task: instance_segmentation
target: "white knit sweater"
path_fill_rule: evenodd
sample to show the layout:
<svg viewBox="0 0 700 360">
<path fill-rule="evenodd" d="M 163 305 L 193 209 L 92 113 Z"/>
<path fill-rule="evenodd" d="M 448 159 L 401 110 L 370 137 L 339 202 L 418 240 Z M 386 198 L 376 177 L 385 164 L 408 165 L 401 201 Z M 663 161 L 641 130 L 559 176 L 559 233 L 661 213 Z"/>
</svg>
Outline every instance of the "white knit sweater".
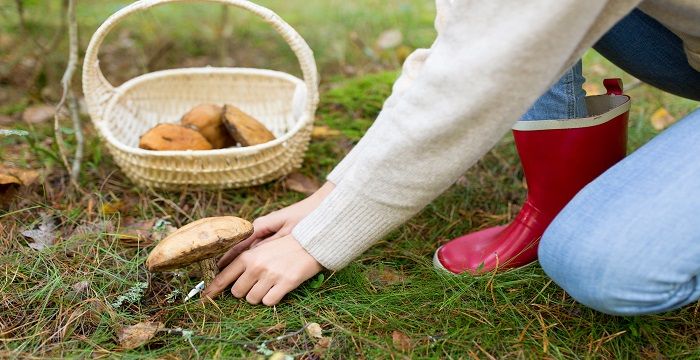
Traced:
<svg viewBox="0 0 700 360">
<path fill-rule="evenodd" d="M 294 228 L 292 234 L 310 254 L 329 270 L 342 268 L 393 229 L 410 218 L 446 189 L 463 173 L 496 144 L 533 102 L 600 37 L 620 19 L 637 6 L 666 25 L 683 38 L 690 63 L 700 68 L 700 0 L 647 0 L 640 5 L 638 0 L 487 0 L 438 0 L 436 24 L 438 36 L 431 48 L 416 50 L 405 62 L 402 74 L 374 124 L 359 143 L 327 178 L 337 186 L 318 207 Z"/>
</svg>

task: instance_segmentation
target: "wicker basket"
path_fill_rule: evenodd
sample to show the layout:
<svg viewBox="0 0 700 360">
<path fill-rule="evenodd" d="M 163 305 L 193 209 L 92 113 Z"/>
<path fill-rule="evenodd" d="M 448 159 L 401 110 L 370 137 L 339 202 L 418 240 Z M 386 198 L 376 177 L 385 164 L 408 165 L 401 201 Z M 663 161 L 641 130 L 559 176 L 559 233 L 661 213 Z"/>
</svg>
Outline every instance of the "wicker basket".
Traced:
<svg viewBox="0 0 700 360">
<path fill-rule="evenodd" d="M 86 53 L 83 68 L 83 88 L 90 117 L 116 162 L 128 177 L 139 185 L 169 189 L 179 189 L 184 187 L 207 188 L 235 188 L 260 184 L 282 177 L 300 166 L 309 143 L 318 97 L 318 80 L 316 66 L 312 51 L 300 35 L 271 10 L 244 0 L 196 0 L 233 5 L 256 14 L 273 27 L 292 48 L 300 64 L 304 80 L 283 72 L 248 68 L 188 68 L 160 71 L 139 76 L 115 88 L 104 77 L 99 67 L 98 51 L 106 35 L 125 17 L 160 4 L 179 2 L 190 2 L 194 0 L 141 0 L 124 7 L 105 21 L 92 37 Z M 256 146 L 198 151 L 151 151 L 138 148 L 139 136 L 158 123 L 177 122 L 184 113 L 200 103 L 233 104 L 262 122 L 277 136 L 275 140 Z"/>
</svg>

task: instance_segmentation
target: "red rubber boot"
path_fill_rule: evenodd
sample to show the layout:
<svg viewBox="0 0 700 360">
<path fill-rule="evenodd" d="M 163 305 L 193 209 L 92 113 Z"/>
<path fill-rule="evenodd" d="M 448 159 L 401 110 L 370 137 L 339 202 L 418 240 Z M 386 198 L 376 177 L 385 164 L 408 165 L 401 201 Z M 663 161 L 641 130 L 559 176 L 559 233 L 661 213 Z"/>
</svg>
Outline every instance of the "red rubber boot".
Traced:
<svg viewBox="0 0 700 360">
<path fill-rule="evenodd" d="M 558 213 L 574 196 L 582 188 L 624 157 L 626 153 L 628 115 L 630 106 L 630 98 L 622 93 L 621 79 L 605 79 L 604 83 L 608 94 L 586 97 L 587 108 L 590 116 L 586 118 L 558 120 L 520 121 L 513 127 L 513 134 L 528 186 L 528 196 L 518 215 L 510 224 L 486 229 L 457 238 L 440 247 L 435 253 L 434 262 L 436 267 L 454 273 L 468 272 L 473 273 L 487 272 L 492 270 L 519 267 L 537 259 L 537 245 L 546 228 Z"/>
</svg>

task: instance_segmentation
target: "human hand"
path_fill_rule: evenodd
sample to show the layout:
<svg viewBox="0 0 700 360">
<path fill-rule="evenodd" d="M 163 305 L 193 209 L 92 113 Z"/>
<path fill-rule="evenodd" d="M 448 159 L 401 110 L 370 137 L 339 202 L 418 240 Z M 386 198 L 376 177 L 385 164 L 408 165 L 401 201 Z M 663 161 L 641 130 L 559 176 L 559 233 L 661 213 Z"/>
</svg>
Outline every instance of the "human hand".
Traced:
<svg viewBox="0 0 700 360">
<path fill-rule="evenodd" d="M 256 246 L 256 244 L 263 240 L 275 240 L 290 234 L 293 228 L 305 217 L 317 207 L 334 188 L 334 184 L 330 182 L 326 182 L 321 188 L 307 198 L 301 201 L 280 210 L 272 212 L 253 221 L 254 233 L 247 239 L 234 246 L 226 253 L 222 257 L 218 262 L 219 269 L 223 269 L 245 250 Z"/>
<path fill-rule="evenodd" d="M 216 298 L 229 284 L 234 283 L 230 292 L 237 298 L 245 298 L 250 304 L 257 304 L 261 302 L 268 306 L 276 305 L 285 295 L 322 270 L 322 266 L 306 251 L 292 235 L 286 235 L 275 240 L 269 239 L 264 240 L 252 249 L 243 252 L 238 256 L 216 276 L 212 282 L 202 293 L 202 297 Z"/>
</svg>

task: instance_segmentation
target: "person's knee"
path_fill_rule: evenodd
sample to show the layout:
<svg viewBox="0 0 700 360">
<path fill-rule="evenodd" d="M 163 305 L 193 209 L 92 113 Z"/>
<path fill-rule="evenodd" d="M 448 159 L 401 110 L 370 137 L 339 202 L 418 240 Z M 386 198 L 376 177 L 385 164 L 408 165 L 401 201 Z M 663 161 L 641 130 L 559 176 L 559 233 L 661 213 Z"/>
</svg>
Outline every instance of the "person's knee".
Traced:
<svg viewBox="0 0 700 360">
<path fill-rule="evenodd" d="M 603 226 L 589 223 L 584 224 L 569 220 L 565 217 L 555 219 L 543 236 L 538 249 L 540 264 L 549 277 L 578 302 L 586 306 L 610 315 L 638 315 L 662 312 L 682 306 L 698 298 L 700 294 L 700 280 L 694 277 L 676 282 L 659 280 L 659 276 L 665 269 L 653 269 L 651 264 L 643 264 L 644 259 L 635 259 L 621 248 L 613 245 L 617 242 L 624 243 L 629 240 L 604 236 L 586 229 Z"/>
<path fill-rule="evenodd" d="M 592 239 L 585 233 L 583 224 L 558 217 L 547 229 L 540 242 L 538 252 L 539 262 L 546 274 L 576 300 L 585 305 L 606 313 L 610 313 L 613 294 L 606 294 L 601 279 L 597 274 L 607 272 L 605 263 L 590 250 L 595 250 L 596 246 L 590 246 Z"/>
</svg>

